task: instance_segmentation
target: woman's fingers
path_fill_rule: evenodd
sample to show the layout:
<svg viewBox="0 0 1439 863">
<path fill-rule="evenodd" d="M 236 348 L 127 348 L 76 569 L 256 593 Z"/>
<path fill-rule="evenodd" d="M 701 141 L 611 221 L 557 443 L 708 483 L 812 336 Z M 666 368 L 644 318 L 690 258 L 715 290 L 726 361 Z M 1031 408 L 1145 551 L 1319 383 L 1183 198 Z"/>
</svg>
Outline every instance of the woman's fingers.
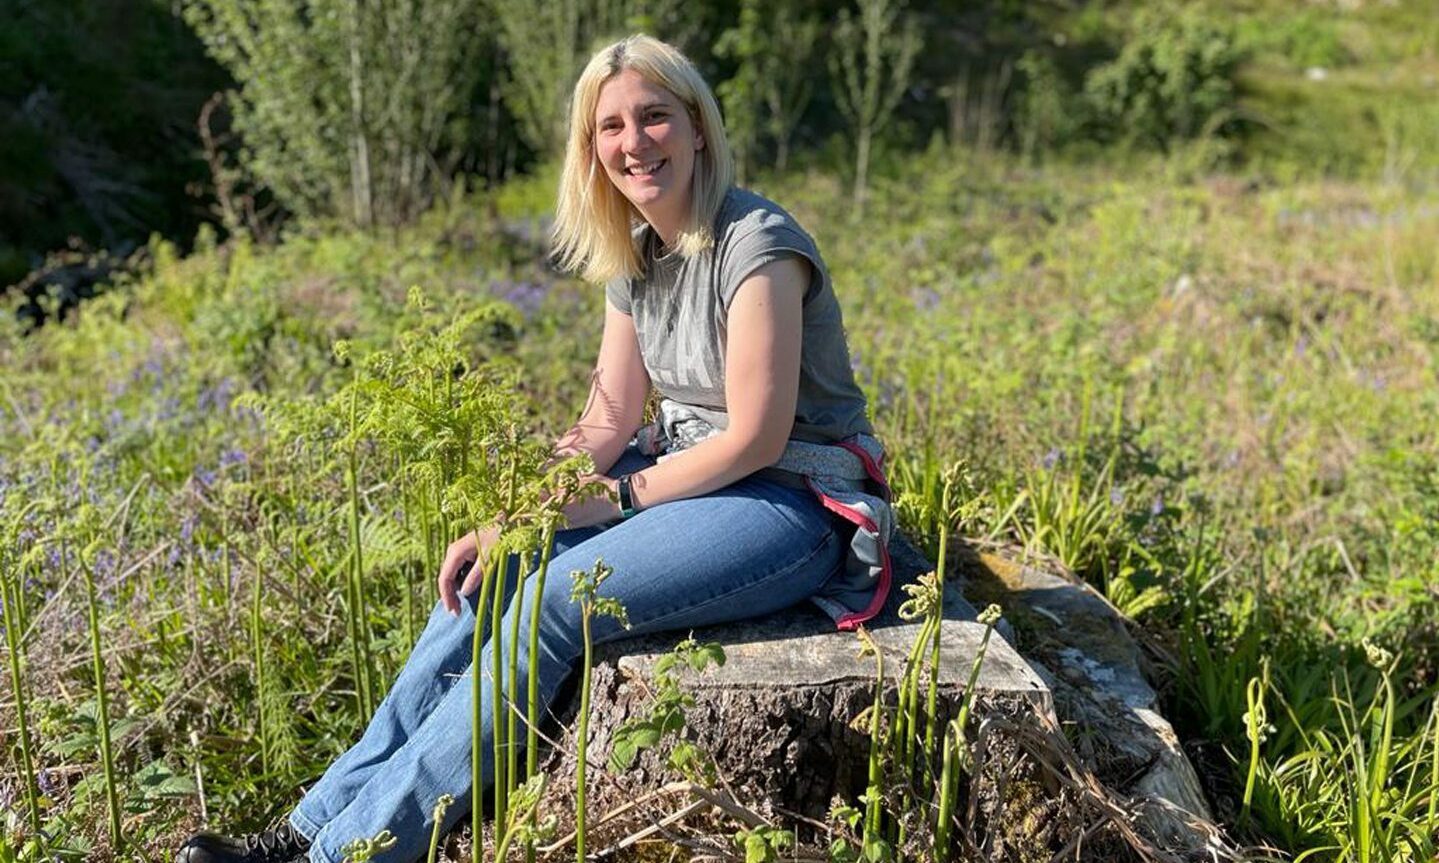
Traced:
<svg viewBox="0 0 1439 863">
<path fill-rule="evenodd" d="M 476 560 L 475 545 L 472 534 L 450 543 L 438 579 L 438 587 L 441 601 L 448 612 L 457 617 L 460 612 L 460 602 L 456 584 L 462 573 L 463 566 Z M 471 574 L 475 568 L 470 569 Z M 467 581 L 470 576 L 466 574 Z"/>
<path fill-rule="evenodd" d="M 484 574 L 485 562 L 482 558 L 470 565 L 467 571 L 463 573 L 463 581 L 460 588 L 460 595 L 466 597 L 472 594 L 483 580 Z"/>
</svg>

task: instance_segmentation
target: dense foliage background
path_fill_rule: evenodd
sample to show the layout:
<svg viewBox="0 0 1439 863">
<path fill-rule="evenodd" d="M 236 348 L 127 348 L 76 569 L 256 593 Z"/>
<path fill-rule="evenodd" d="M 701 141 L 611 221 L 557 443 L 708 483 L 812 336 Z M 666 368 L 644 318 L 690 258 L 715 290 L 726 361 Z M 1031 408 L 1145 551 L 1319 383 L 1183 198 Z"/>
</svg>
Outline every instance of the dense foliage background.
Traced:
<svg viewBox="0 0 1439 863">
<path fill-rule="evenodd" d="M 257 828 L 293 804 L 297 790 L 348 744 L 403 657 L 433 597 L 433 556 L 452 531 L 438 502 L 449 440 L 522 431 L 540 446 L 579 411 L 598 334 L 600 294 L 552 271 L 544 254 L 560 113 L 572 77 L 594 41 L 640 26 L 685 45 L 720 91 L 750 184 L 785 204 L 816 236 L 836 279 L 858 376 L 892 456 L 904 528 L 924 544 L 937 539 L 940 477 L 962 461 L 963 505 L 945 516 L 959 532 L 1058 558 L 1146 628 L 1167 702 L 1222 822 L 1239 840 L 1329 860 L 1427 860 L 1439 844 L 1439 434 L 1439 18 L 1429 2 L 979 3 L 505 3 L 178 0 L 66 4 L 5 0 L 0 54 L 0 283 L 25 279 L 0 327 L 0 565 L 7 615 L 0 860 L 37 858 L 23 794 L 35 789 L 52 855 L 160 859 L 199 821 Z M 487 398 L 406 415 L 392 370 L 467 381 Z M 72 235 L 127 260 L 94 267 L 82 252 L 43 260 Z M 116 767 L 123 845 L 112 840 L 105 763 Z M 85 280 L 96 296 L 53 320 Z M 107 659 L 105 686 L 95 684 L 94 653 Z M 19 710 L 33 736 L 21 752 Z"/>
<path fill-rule="evenodd" d="M 247 213 L 273 203 L 295 215 L 335 215 L 356 223 L 406 221 L 458 181 L 491 187 L 555 154 L 570 81 L 594 44 L 640 28 L 686 48 L 723 95 L 728 120 L 746 168 L 798 163 L 853 175 L 855 137 L 865 130 L 848 108 L 846 57 L 867 75 L 869 58 L 849 40 L 842 0 L 721 0 L 681 6 L 676 0 L 581 0 L 532 5 L 528 0 L 244 3 L 233 0 L 100 0 L 77 7 L 48 0 L 7 0 L 0 48 L 0 284 L 14 283 L 74 237 L 90 248 L 133 248 L 155 231 L 187 246 L 199 222 L 216 217 L 228 226 L 273 220 Z M 1169 152 L 1192 140 L 1206 143 L 1193 157 L 1198 169 L 1223 165 L 1255 176 L 1432 177 L 1439 127 L 1433 122 L 1435 15 L 1423 2 L 1298 2 L 1243 0 L 1153 4 L 987 0 L 961 4 L 913 0 L 880 24 L 894 38 L 912 28 L 923 40 L 903 81 L 880 78 L 882 96 L 894 89 L 894 115 L 877 122 L 874 164 L 883 171 L 903 153 L 939 140 L 1044 159 L 1060 156 L 1104 160 L 1135 149 Z M 204 105 L 219 91 L 230 94 L 205 113 L 208 139 L 196 131 Z M 356 160 L 362 142 L 368 168 Z"/>
</svg>

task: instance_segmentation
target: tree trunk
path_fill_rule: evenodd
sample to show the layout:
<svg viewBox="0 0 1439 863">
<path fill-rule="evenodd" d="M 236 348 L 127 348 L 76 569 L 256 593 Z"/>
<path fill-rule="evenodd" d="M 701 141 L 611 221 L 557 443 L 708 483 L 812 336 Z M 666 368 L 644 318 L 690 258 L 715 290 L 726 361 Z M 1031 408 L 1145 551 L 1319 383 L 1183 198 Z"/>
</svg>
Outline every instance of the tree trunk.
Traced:
<svg viewBox="0 0 1439 863">
<path fill-rule="evenodd" d="M 858 137 L 856 163 L 856 175 L 853 199 L 854 207 L 854 214 L 856 221 L 863 218 L 867 195 L 868 169 L 872 131 L 867 125 L 860 128 Z"/>
</svg>

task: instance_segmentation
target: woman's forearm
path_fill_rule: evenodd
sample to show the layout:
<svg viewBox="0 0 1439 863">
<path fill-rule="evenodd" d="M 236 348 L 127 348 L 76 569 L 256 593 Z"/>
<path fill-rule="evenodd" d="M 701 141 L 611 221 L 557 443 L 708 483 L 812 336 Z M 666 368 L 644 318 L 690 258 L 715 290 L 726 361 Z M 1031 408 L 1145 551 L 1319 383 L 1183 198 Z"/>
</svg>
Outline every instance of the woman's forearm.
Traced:
<svg viewBox="0 0 1439 863">
<path fill-rule="evenodd" d="M 762 445 L 732 431 L 724 431 L 655 465 L 631 475 L 631 486 L 635 505 L 642 510 L 669 501 L 702 495 L 729 485 L 777 461 L 778 453 L 768 451 Z"/>
<path fill-rule="evenodd" d="M 554 449 L 554 458 L 560 459 L 585 452 L 590 454 L 594 462 L 596 474 L 605 474 L 618 460 L 636 431 L 586 424 L 582 419 L 557 440 Z"/>
<path fill-rule="evenodd" d="M 776 455 L 727 430 L 653 466 L 630 475 L 633 502 L 638 509 L 646 509 L 664 502 L 697 496 L 722 488 L 774 463 L 778 459 Z M 585 527 L 615 520 L 621 516 L 616 495 L 617 480 L 607 480 L 609 494 L 576 501 L 564 508 L 569 527 Z"/>
</svg>

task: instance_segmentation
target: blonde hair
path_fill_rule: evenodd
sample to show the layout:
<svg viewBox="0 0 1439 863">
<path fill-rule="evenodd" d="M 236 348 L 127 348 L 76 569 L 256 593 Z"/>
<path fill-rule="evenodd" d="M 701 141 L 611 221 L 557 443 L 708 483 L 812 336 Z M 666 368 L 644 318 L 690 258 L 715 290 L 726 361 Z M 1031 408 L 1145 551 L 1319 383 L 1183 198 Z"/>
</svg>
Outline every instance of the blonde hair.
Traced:
<svg viewBox="0 0 1439 863">
<path fill-rule="evenodd" d="M 689 258 L 713 247 L 713 224 L 734 177 L 733 158 L 725 136 L 720 111 L 712 91 L 690 61 L 672 45 L 638 33 L 595 52 L 576 83 L 570 107 L 570 126 L 558 193 L 555 224 L 552 233 L 554 253 L 561 268 L 579 271 L 586 280 L 599 283 L 640 274 L 644 267 L 632 231 L 640 217 L 638 211 L 611 182 L 599 164 L 594 145 L 597 105 L 602 86 L 625 69 L 634 70 L 647 80 L 672 92 L 685 107 L 705 145 L 696 154 L 691 189 L 690 225 L 681 231 L 676 246 L 680 255 Z"/>
</svg>

